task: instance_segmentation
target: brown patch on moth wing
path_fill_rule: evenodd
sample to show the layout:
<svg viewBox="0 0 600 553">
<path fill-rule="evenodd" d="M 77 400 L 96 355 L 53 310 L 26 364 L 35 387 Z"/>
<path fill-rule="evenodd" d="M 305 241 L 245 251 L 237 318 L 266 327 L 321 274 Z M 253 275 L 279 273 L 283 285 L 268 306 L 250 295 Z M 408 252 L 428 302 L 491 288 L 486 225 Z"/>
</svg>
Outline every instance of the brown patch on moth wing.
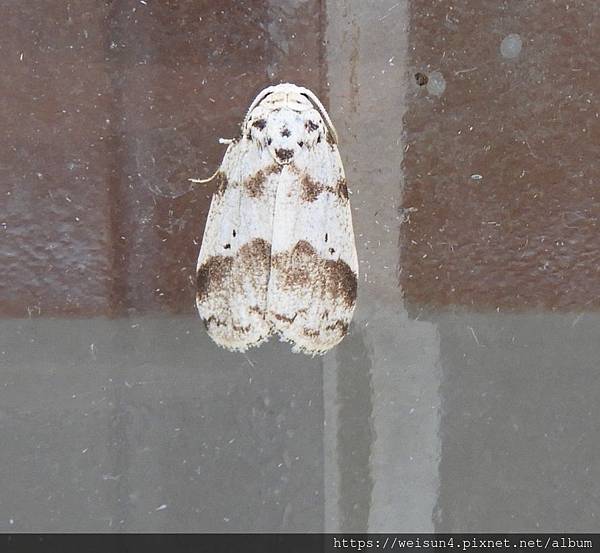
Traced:
<svg viewBox="0 0 600 553">
<path fill-rule="evenodd" d="M 273 174 L 278 174 L 282 171 L 282 167 L 279 163 L 274 163 L 264 170 L 257 171 L 253 176 L 248 178 L 244 183 L 244 186 L 247 191 L 249 196 L 257 198 L 264 194 L 266 178 Z"/>
<path fill-rule="evenodd" d="M 281 172 L 283 168 L 280 164 L 276 163 L 274 163 L 266 169 L 266 175 L 277 174 L 281 173 Z"/>
<path fill-rule="evenodd" d="M 278 313 L 274 313 L 274 315 L 273 315 L 276 319 L 290 324 L 293 323 L 296 318 L 298 313 L 296 313 L 293 317 L 289 317 Z"/>
<path fill-rule="evenodd" d="M 227 177 L 221 170 L 215 176 L 216 189 L 215 194 L 222 196 L 226 190 L 229 184 Z"/>
<path fill-rule="evenodd" d="M 326 140 L 329 145 L 332 146 L 336 144 L 335 138 L 334 137 L 330 130 L 327 130 L 326 136 Z"/>
<path fill-rule="evenodd" d="M 197 289 L 197 299 L 200 303 L 207 297 L 211 289 L 215 287 L 222 287 L 231 273 L 233 261 L 233 257 L 217 256 L 213 256 L 209 258 L 198 268 L 196 277 Z"/>
<path fill-rule="evenodd" d="M 319 194 L 323 192 L 324 188 L 322 184 L 311 179 L 308 175 L 304 175 L 301 181 L 301 200 L 308 202 L 313 202 L 318 198 Z"/>
<path fill-rule="evenodd" d="M 329 293 L 334 297 L 340 297 L 349 308 L 355 304 L 357 295 L 357 276 L 347 263 L 341 260 L 333 261 L 328 259 L 325 263 L 325 269 L 327 274 L 326 279 L 328 285 Z"/>
<path fill-rule="evenodd" d="M 257 305 L 253 306 L 250 306 L 248 309 L 249 312 L 252 313 L 258 314 L 259 316 L 264 317 L 266 312 L 265 309 L 264 309 Z"/>
<path fill-rule="evenodd" d="M 310 286 L 311 282 L 310 274 L 317 269 L 318 258 L 315 251 L 308 242 L 302 240 L 297 242 L 291 251 L 277 254 L 273 259 L 273 264 L 281 273 L 284 288 L 294 288 L 300 286 Z"/>
<path fill-rule="evenodd" d="M 249 178 L 244 182 L 244 186 L 250 197 L 259 197 L 263 194 L 266 177 L 265 173 L 261 170 L 258 170 L 253 176 Z"/>
<path fill-rule="evenodd" d="M 197 270 L 197 301 L 202 304 L 209 305 L 229 305 L 236 292 L 243 290 L 244 286 L 249 284 L 259 291 L 263 291 L 266 299 L 266 289 L 269 276 L 271 260 L 270 252 L 271 248 L 269 243 L 262 239 L 256 239 L 241 246 L 235 257 L 215 256 L 209 257 Z"/>
<path fill-rule="evenodd" d="M 336 188 L 336 192 L 338 196 L 339 197 L 343 199 L 348 200 L 349 197 L 348 193 L 347 182 L 345 178 L 341 178 L 337 181 Z"/>
<path fill-rule="evenodd" d="M 318 255 L 313 247 L 306 241 L 300 239 L 290 251 L 278 254 L 273 259 L 273 265 L 280 273 L 283 287 L 287 289 L 308 288 L 314 290 L 315 302 L 321 296 L 327 295 L 333 298 L 338 298 L 349 307 L 354 307 L 357 295 L 357 277 L 348 264 L 341 260 L 326 260 Z"/>
<path fill-rule="evenodd" d="M 211 325 L 220 326 L 225 326 L 226 322 L 219 319 L 212 315 L 206 319 L 202 319 L 203 322 L 206 330 L 208 330 Z"/>
<path fill-rule="evenodd" d="M 240 325 L 232 324 L 232 328 L 235 332 L 239 332 L 240 333 L 245 334 L 249 332 L 251 328 L 251 325 L 242 326 Z"/>
<path fill-rule="evenodd" d="M 254 271 L 258 270 L 263 273 L 266 269 L 267 275 L 271 261 L 271 246 L 266 240 L 257 238 L 242 246 L 239 250 L 237 256 L 246 276 L 247 275 Z"/>
<path fill-rule="evenodd" d="M 315 338 L 320 336 L 320 331 L 308 328 L 303 328 L 302 331 L 303 334 L 308 337 Z"/>
<path fill-rule="evenodd" d="M 329 331 L 339 330 L 339 331 L 342 336 L 346 334 L 348 330 L 348 324 L 342 320 L 338 320 L 334 323 L 326 326 L 325 329 Z"/>
</svg>

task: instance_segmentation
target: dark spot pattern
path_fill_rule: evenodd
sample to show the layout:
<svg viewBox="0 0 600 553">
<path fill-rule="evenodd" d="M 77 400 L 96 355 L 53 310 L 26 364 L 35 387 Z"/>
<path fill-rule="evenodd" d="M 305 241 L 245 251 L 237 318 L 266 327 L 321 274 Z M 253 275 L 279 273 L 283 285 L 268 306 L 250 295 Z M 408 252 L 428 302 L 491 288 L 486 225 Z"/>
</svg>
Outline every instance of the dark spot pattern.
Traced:
<svg viewBox="0 0 600 553">
<path fill-rule="evenodd" d="M 253 306 L 249 306 L 248 311 L 251 313 L 255 313 L 263 317 L 264 317 L 266 310 L 257 305 Z"/>
<path fill-rule="evenodd" d="M 319 129 L 319 125 L 313 121 L 312 120 L 308 120 L 305 124 L 306 131 L 313 132 Z"/>
<path fill-rule="evenodd" d="M 311 202 L 315 201 L 318 197 L 324 190 L 324 186 L 320 183 L 313 180 L 307 175 L 304 175 L 301 181 L 301 199 L 306 202 Z"/>
<path fill-rule="evenodd" d="M 267 175 L 276 174 L 280 174 L 283 169 L 283 167 L 277 163 L 273 163 L 267 170 Z"/>
<path fill-rule="evenodd" d="M 275 153 L 279 160 L 283 162 L 286 162 L 293 158 L 295 152 L 291 149 L 279 148 L 275 150 Z"/>
<path fill-rule="evenodd" d="M 229 184 L 226 176 L 223 172 L 219 171 L 215 176 L 216 190 L 216 194 L 222 196 L 226 190 Z"/>
<path fill-rule="evenodd" d="M 325 329 L 330 331 L 337 330 L 343 335 L 347 334 L 348 329 L 348 325 L 345 321 L 338 320 L 334 323 L 326 326 Z"/>
<path fill-rule="evenodd" d="M 348 200 L 349 195 L 348 194 L 347 182 L 345 178 L 340 178 L 337 183 L 336 188 L 336 192 L 339 197 L 343 199 Z"/>
<path fill-rule="evenodd" d="M 208 330 L 211 325 L 218 326 L 225 326 L 226 322 L 219 319 L 214 316 L 211 316 L 207 318 L 203 318 L 202 321 L 204 325 L 206 330 Z"/>
<path fill-rule="evenodd" d="M 417 72 L 414 76 L 417 84 L 420 86 L 423 86 L 427 84 L 429 79 L 427 75 L 421 72 Z"/>
<path fill-rule="evenodd" d="M 274 316 L 276 319 L 290 324 L 293 323 L 296 318 L 297 314 L 296 313 L 293 317 L 289 317 L 282 314 L 276 313 L 275 312 Z"/>
<path fill-rule="evenodd" d="M 256 174 L 249 178 L 244 182 L 244 186 L 249 196 L 254 198 L 259 197 L 263 194 L 265 185 L 266 177 L 265 173 L 260 169 Z"/>
<path fill-rule="evenodd" d="M 261 118 L 262 119 L 258 119 L 252 123 L 252 126 L 257 129 L 262 130 L 266 127 L 266 120 Z"/>
<path fill-rule="evenodd" d="M 326 136 L 326 140 L 329 145 L 332 146 L 336 144 L 335 139 L 333 133 L 329 130 L 328 129 Z"/>
<path fill-rule="evenodd" d="M 288 128 L 284 128 L 283 130 L 282 128 L 281 135 L 283 137 L 287 137 L 291 136 L 291 133 L 289 129 Z"/>
</svg>

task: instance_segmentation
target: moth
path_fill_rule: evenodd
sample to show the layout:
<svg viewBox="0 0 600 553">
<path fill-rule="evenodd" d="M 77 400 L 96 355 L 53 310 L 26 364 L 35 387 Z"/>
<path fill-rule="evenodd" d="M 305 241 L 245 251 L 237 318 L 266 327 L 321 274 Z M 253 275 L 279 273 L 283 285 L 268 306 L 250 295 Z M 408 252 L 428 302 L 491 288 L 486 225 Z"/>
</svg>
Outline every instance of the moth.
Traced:
<svg viewBox="0 0 600 553">
<path fill-rule="evenodd" d="M 347 185 L 337 143 L 338 138 L 330 117 L 314 93 L 305 88 L 286 83 L 265 88 L 254 99 L 242 123 L 240 137 L 221 141 L 228 144 L 222 163 L 213 177 L 216 183 L 197 263 L 197 309 L 211 338 L 219 345 L 229 350 L 243 352 L 264 342 L 273 334 L 292 344 L 294 351 L 310 355 L 323 354 L 340 342 L 347 333 L 356 302 L 358 266 Z"/>
</svg>

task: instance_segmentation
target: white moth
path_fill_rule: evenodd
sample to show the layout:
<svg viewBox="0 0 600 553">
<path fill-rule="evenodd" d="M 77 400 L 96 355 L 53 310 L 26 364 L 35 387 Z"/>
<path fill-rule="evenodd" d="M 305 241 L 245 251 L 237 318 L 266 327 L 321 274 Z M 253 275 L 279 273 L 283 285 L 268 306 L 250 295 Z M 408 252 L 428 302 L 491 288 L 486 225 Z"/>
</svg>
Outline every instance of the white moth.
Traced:
<svg viewBox="0 0 600 553">
<path fill-rule="evenodd" d="M 212 200 L 197 264 L 197 308 L 211 338 L 219 345 L 233 351 L 244 351 L 265 341 L 272 334 L 279 334 L 280 338 L 293 344 L 293 351 L 312 355 L 324 353 L 339 343 L 347 332 L 356 303 L 358 267 L 348 193 L 334 127 L 322 104 L 310 90 L 290 84 L 266 87 L 253 101 L 242 124 L 240 137 L 224 142 L 229 144 L 220 167 L 215 174 L 217 189 Z"/>
</svg>

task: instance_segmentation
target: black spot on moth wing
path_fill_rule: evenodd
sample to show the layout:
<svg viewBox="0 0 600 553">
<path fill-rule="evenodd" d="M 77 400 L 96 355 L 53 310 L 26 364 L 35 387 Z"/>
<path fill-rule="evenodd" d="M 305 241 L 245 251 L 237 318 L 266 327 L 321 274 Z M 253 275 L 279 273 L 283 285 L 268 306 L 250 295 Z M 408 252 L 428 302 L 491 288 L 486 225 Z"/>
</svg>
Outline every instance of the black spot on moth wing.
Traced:
<svg viewBox="0 0 600 553">
<path fill-rule="evenodd" d="M 321 292 L 335 298 L 340 298 L 348 307 L 352 307 L 355 303 L 357 295 L 357 276 L 347 263 L 341 260 L 326 260 L 318 255 L 315 249 L 306 241 L 300 239 L 291 250 L 276 255 L 273 259 L 273 265 L 281 272 L 283 287 L 287 289 L 293 289 L 298 287 L 311 288 L 318 294 L 316 284 L 321 285 Z"/>
<path fill-rule="evenodd" d="M 266 124 L 266 120 L 262 118 L 258 119 L 252 123 L 252 126 L 260 130 L 262 130 L 265 128 Z"/>
<path fill-rule="evenodd" d="M 310 132 L 313 132 L 319 129 L 319 125 L 313 121 L 312 120 L 308 120 L 305 124 L 305 128 Z"/>
<path fill-rule="evenodd" d="M 281 134 L 282 137 L 287 137 L 291 136 L 291 132 L 287 127 L 282 129 L 280 134 Z"/>
</svg>

